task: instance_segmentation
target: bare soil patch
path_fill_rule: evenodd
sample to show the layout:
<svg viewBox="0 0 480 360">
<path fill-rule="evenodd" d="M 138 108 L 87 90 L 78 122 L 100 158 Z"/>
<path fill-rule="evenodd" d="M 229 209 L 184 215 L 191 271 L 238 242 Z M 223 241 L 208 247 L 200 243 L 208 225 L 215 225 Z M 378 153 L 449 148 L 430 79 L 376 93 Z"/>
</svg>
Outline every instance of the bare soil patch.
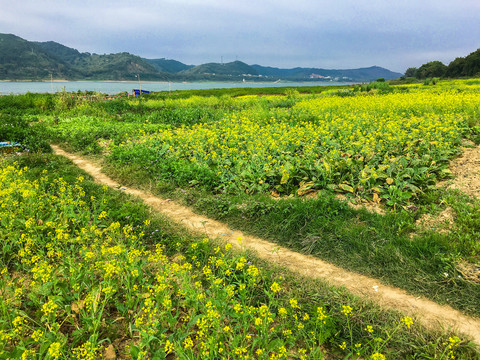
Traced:
<svg viewBox="0 0 480 360">
<path fill-rule="evenodd" d="M 428 229 L 436 231 L 440 233 L 447 234 L 450 232 L 450 229 L 454 222 L 454 213 L 452 207 L 448 207 L 437 215 L 427 214 L 422 215 L 415 223 L 425 229 Z"/>
<path fill-rule="evenodd" d="M 480 283 L 480 264 L 474 264 L 462 261 L 456 265 L 456 269 L 462 274 L 464 278 L 468 280 L 476 283 Z"/>
<path fill-rule="evenodd" d="M 218 238 L 235 246 L 239 246 L 237 239 L 242 236 L 242 246 L 256 252 L 259 257 L 280 265 L 302 275 L 314 278 L 320 278 L 335 286 L 343 286 L 354 294 L 371 299 L 383 307 L 399 310 L 405 314 L 413 317 L 425 326 L 431 328 L 437 328 L 450 329 L 464 334 L 480 345 L 480 319 L 467 316 L 448 306 L 440 305 L 427 299 L 413 296 L 403 290 L 382 284 L 380 280 L 348 271 L 309 255 L 304 255 L 256 237 L 247 235 L 220 222 L 195 213 L 188 208 L 137 189 L 125 188 L 101 172 L 101 167 L 78 156 L 67 153 L 57 146 L 51 146 L 56 153 L 67 157 L 84 170 L 94 177 L 97 182 L 118 189 L 122 188 L 125 192 L 137 196 L 154 209 L 168 216 L 173 221 L 182 224 L 190 229 L 213 238 Z"/>
<path fill-rule="evenodd" d="M 449 168 L 454 177 L 449 183 L 448 188 L 453 189 L 457 189 L 469 195 L 480 199 L 480 146 L 472 148 L 463 148 L 463 152 L 462 155 L 452 161 Z"/>
<path fill-rule="evenodd" d="M 366 209 L 367 211 L 381 215 L 385 215 L 385 209 L 381 206 L 379 202 L 378 203 L 374 202 L 367 202 L 361 201 L 364 199 L 358 199 L 358 202 L 356 203 L 353 202 L 344 195 L 342 194 L 336 194 L 337 199 L 338 199 L 346 203 L 350 207 L 355 210 Z"/>
<path fill-rule="evenodd" d="M 108 140 L 104 139 L 100 139 L 97 141 L 98 145 L 102 148 L 102 153 L 106 155 L 109 155 L 111 152 L 111 145 L 113 144 L 113 140 L 109 139 Z"/>
<path fill-rule="evenodd" d="M 449 168 L 453 176 L 451 180 L 439 182 L 436 187 L 445 187 L 449 189 L 456 189 L 470 196 L 480 199 L 480 146 L 474 147 L 466 147 L 462 148 L 462 155 L 451 161 Z M 440 233 L 448 234 L 455 220 L 453 210 L 448 207 L 437 215 L 425 214 L 416 222 L 419 227 L 436 231 Z"/>
</svg>

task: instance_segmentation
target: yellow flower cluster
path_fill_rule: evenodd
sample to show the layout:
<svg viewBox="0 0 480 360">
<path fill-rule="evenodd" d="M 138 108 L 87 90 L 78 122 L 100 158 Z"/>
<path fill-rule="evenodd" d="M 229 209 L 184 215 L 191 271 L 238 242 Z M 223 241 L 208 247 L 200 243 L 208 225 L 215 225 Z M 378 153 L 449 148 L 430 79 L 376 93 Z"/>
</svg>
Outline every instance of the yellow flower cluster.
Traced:
<svg viewBox="0 0 480 360">
<path fill-rule="evenodd" d="M 71 183 L 45 172 L 36 181 L 29 180 L 28 169 L 2 165 L 0 169 L 0 234 L 4 242 L 0 264 L 0 309 L 10 309 L 0 317 L 0 358 L 20 343 L 27 349 L 34 349 L 39 353 L 23 352 L 22 357 L 92 359 L 100 358 L 111 335 L 131 337 L 132 343 L 127 353 L 137 358 L 146 358 L 172 356 L 184 358 L 220 359 L 224 358 L 253 359 L 322 358 L 321 344 L 335 332 L 336 321 L 325 306 L 306 306 L 302 300 L 292 296 L 283 278 L 267 276 L 266 271 L 253 264 L 247 253 L 232 253 L 230 244 L 222 247 L 206 238 L 198 241 L 170 239 L 160 242 L 152 221 L 140 219 L 134 224 L 115 222 L 116 210 L 107 206 L 111 196 L 105 188 L 87 196 L 81 176 Z M 349 320 L 352 307 L 344 304 L 342 312 Z M 367 351 L 354 344 L 355 352 Z M 410 328 L 411 322 L 405 317 L 403 321 Z M 453 353 L 458 343 L 450 343 Z"/>
<path fill-rule="evenodd" d="M 50 343 L 41 356 L 57 359 L 69 351 L 75 359 L 93 359 L 99 356 L 100 330 L 109 319 L 109 311 L 118 306 L 124 318 L 129 317 L 127 328 L 139 340 L 137 357 L 147 358 L 153 349 L 150 344 L 152 336 L 162 339 L 162 343 L 156 345 L 166 353 L 189 352 L 196 358 L 220 358 L 225 354 L 237 351 L 242 359 L 252 358 L 252 353 L 261 352 L 266 356 L 281 359 L 290 351 L 297 351 L 295 343 L 309 341 L 305 328 L 314 328 L 321 332 L 323 328 L 304 311 L 296 299 L 283 300 L 287 306 L 279 306 L 280 299 L 281 279 L 272 282 L 265 277 L 261 269 L 251 263 L 245 255 L 234 255 L 229 252 L 231 246 L 226 246 L 224 252 L 207 238 L 191 244 L 188 251 L 171 261 L 165 253 L 165 245 L 158 244 L 147 247 L 139 244 L 139 240 L 146 238 L 131 225 L 107 221 L 110 217 L 108 208 L 98 205 L 93 212 L 83 199 L 86 195 L 80 185 L 83 179 L 78 179 L 72 186 L 62 179 L 31 182 L 24 177 L 25 169 L 7 167 L 2 169 L 2 190 L 7 195 L 1 199 L 1 218 L 8 225 L 4 229 L 17 234 L 10 241 L 15 250 L 10 254 L 19 260 L 17 265 L 26 285 L 18 291 L 20 282 L 9 282 L 5 293 L 14 306 L 13 311 L 16 316 L 8 329 L 2 329 L 1 338 L 28 342 L 34 346 L 46 341 L 47 332 Z M 71 342 L 60 329 L 69 317 L 76 324 L 89 324 L 92 335 L 74 348 L 66 349 Z M 20 315 L 23 298 L 36 297 L 43 299 L 32 313 L 41 312 L 42 318 L 31 321 Z M 253 304 L 251 294 L 265 288 L 273 294 L 271 303 Z M 243 329 L 247 323 L 252 323 L 251 334 L 246 335 L 240 346 L 231 347 L 232 339 L 244 336 Z M 283 341 L 272 348 L 254 346 L 257 337 L 265 338 L 261 343 L 266 345 L 280 335 Z M 2 280 L 11 278 L 8 269 L 1 263 Z M 162 337 L 161 329 L 167 329 L 176 336 L 170 339 Z M 29 197 L 21 204 L 15 200 L 29 189 Z M 105 204 L 99 195 L 89 200 L 99 204 Z M 44 256 L 51 252 L 62 252 L 62 256 Z M 145 221 L 143 226 L 151 226 L 151 222 Z M 306 350 L 300 356 L 309 357 Z M 25 351 L 24 357 L 32 356 Z"/>
<path fill-rule="evenodd" d="M 478 91 L 439 88 L 434 91 L 422 88 L 412 88 L 407 92 L 395 92 L 391 94 L 346 97 L 323 95 L 305 98 L 289 109 L 272 109 L 267 112 L 259 107 L 231 113 L 216 121 L 163 129 L 155 133 L 137 137 L 116 147 L 113 151 L 115 158 L 125 157 L 139 161 L 139 166 L 155 166 L 159 160 L 165 170 L 165 164 L 179 168 L 197 183 L 214 181 L 216 187 L 235 191 L 260 192 L 269 191 L 292 192 L 307 186 L 315 188 L 332 188 L 336 191 L 382 193 L 386 199 L 392 198 L 395 188 L 415 194 L 418 188 L 431 184 L 440 174 L 446 158 L 454 153 L 466 128 L 466 123 L 471 115 L 480 112 Z M 184 104 L 201 104 L 205 99 L 192 98 Z M 209 175 L 202 179 L 197 176 L 199 171 Z M 256 100 L 248 96 L 250 102 Z"/>
</svg>

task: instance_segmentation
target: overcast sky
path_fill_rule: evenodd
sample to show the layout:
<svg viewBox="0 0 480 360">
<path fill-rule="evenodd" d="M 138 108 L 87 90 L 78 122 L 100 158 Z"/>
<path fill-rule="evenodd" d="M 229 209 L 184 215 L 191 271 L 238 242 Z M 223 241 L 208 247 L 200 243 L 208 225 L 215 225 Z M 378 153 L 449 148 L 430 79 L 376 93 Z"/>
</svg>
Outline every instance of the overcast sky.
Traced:
<svg viewBox="0 0 480 360">
<path fill-rule="evenodd" d="M 0 33 L 11 33 L 32 41 L 55 41 L 83 52 L 102 53 L 128 52 L 147 58 L 170 58 L 194 65 L 209 62 L 229 62 L 237 59 L 250 64 L 288 68 L 299 66 L 333 69 L 359 68 L 377 65 L 402 73 L 410 66 L 419 66 L 428 61 L 439 60 L 447 64 L 456 57 L 465 56 L 480 47 L 480 0 L 280 0 L 160 0 L 156 1 L 142 0 L 80 0 L 0 0 Z"/>
</svg>

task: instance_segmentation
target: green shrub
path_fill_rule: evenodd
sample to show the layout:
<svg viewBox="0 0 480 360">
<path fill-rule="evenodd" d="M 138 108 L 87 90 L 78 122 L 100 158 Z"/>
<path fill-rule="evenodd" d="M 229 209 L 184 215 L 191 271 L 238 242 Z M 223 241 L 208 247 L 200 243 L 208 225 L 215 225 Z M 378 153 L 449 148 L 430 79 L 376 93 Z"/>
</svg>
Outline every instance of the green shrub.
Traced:
<svg viewBox="0 0 480 360">
<path fill-rule="evenodd" d="M 46 130 L 43 125 L 34 123 L 30 125 L 29 121 L 22 117 L 14 115 L 0 114 L 0 141 L 7 141 L 20 143 L 22 147 L 22 151 L 37 152 L 51 152 L 51 149 L 47 140 Z"/>
<path fill-rule="evenodd" d="M 368 84 L 362 85 L 361 90 L 361 91 L 365 92 L 369 92 L 373 90 L 377 90 L 380 94 L 386 93 L 390 93 L 394 91 L 394 90 L 387 82 L 377 81 L 378 82 L 373 82 Z"/>
</svg>

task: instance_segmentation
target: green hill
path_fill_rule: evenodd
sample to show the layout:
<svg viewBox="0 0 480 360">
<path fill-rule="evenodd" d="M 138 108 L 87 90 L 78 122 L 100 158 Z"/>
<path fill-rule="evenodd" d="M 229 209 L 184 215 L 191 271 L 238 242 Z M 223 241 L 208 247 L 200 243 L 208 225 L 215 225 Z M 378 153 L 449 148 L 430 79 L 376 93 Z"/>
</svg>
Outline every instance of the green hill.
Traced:
<svg viewBox="0 0 480 360">
<path fill-rule="evenodd" d="M 90 80 L 135 80 L 138 73 L 143 80 L 168 80 L 171 75 L 159 72 L 153 66 L 149 64 L 140 57 L 125 52 L 116 54 L 100 55 L 95 54 L 84 57 L 77 58 L 72 65 L 82 73 L 85 79 Z"/>
<path fill-rule="evenodd" d="M 376 66 L 366 68 L 338 70 L 331 69 L 311 68 L 302 68 L 282 69 L 271 67 L 266 67 L 258 65 L 252 65 L 252 68 L 256 70 L 259 75 L 269 77 L 293 80 L 332 80 L 363 81 L 371 81 L 380 78 L 384 78 L 388 80 L 401 77 L 403 75 L 384 68 Z"/>
<path fill-rule="evenodd" d="M 83 53 L 55 42 L 30 42 L 12 34 L 0 34 L 0 80 L 36 80 L 47 79 L 51 76 L 56 79 L 83 80 L 136 80 L 135 75 L 140 74 L 143 80 L 168 80 L 171 75 L 159 71 L 153 66 L 140 57 L 125 52 L 116 54 L 102 55 Z"/>
<path fill-rule="evenodd" d="M 88 57 L 91 54 L 85 53 L 81 53 L 77 50 L 52 41 L 46 42 L 33 42 L 40 48 L 51 56 L 58 60 L 72 65 L 80 58 Z"/>
<path fill-rule="evenodd" d="M 193 67 L 193 65 L 187 65 L 178 61 L 170 59 L 166 59 L 162 58 L 163 59 L 142 59 L 151 65 L 158 71 L 168 73 L 177 73 L 188 69 Z"/>
<path fill-rule="evenodd" d="M 199 65 L 183 71 L 179 74 L 186 75 L 191 75 L 203 77 L 215 77 L 213 76 L 222 77 L 230 77 L 255 76 L 259 76 L 256 70 L 250 66 L 240 61 L 235 61 L 228 63 L 223 64 L 217 63 L 210 63 Z"/>
<path fill-rule="evenodd" d="M 240 61 L 225 63 L 209 63 L 196 66 L 187 65 L 175 60 L 161 59 L 145 59 L 127 52 L 100 55 L 87 53 L 82 53 L 77 50 L 52 41 L 44 42 L 31 42 L 11 34 L 0 34 L 0 80 L 47 80 L 51 76 L 55 79 L 82 80 L 136 80 L 136 74 L 140 75 L 142 80 L 161 81 L 194 81 L 198 80 L 221 81 L 238 81 L 243 79 L 262 81 L 274 80 L 309 81 L 327 80 L 348 81 L 370 81 L 382 77 L 386 79 L 398 78 L 402 75 L 377 66 L 361 69 L 339 70 L 331 70 L 312 68 L 304 68 L 282 69 L 257 65 L 249 65 Z"/>
<path fill-rule="evenodd" d="M 51 73 L 56 78 L 73 78 L 80 75 L 76 70 L 53 56 L 36 43 L 27 41 L 17 36 L 10 34 L 0 34 L 0 80 L 32 80 L 49 78 Z"/>
<path fill-rule="evenodd" d="M 70 48 L 56 42 L 50 41 L 51 42 L 35 43 L 53 57 L 64 63 L 67 63 L 79 73 L 83 79 L 92 80 L 135 80 L 137 74 L 141 74 L 141 78 L 153 80 L 167 80 L 169 76 L 158 71 L 153 65 L 149 64 L 146 60 L 134 55 L 124 52 L 123 53 L 99 55 L 98 54 L 82 53 L 75 49 Z"/>
</svg>

